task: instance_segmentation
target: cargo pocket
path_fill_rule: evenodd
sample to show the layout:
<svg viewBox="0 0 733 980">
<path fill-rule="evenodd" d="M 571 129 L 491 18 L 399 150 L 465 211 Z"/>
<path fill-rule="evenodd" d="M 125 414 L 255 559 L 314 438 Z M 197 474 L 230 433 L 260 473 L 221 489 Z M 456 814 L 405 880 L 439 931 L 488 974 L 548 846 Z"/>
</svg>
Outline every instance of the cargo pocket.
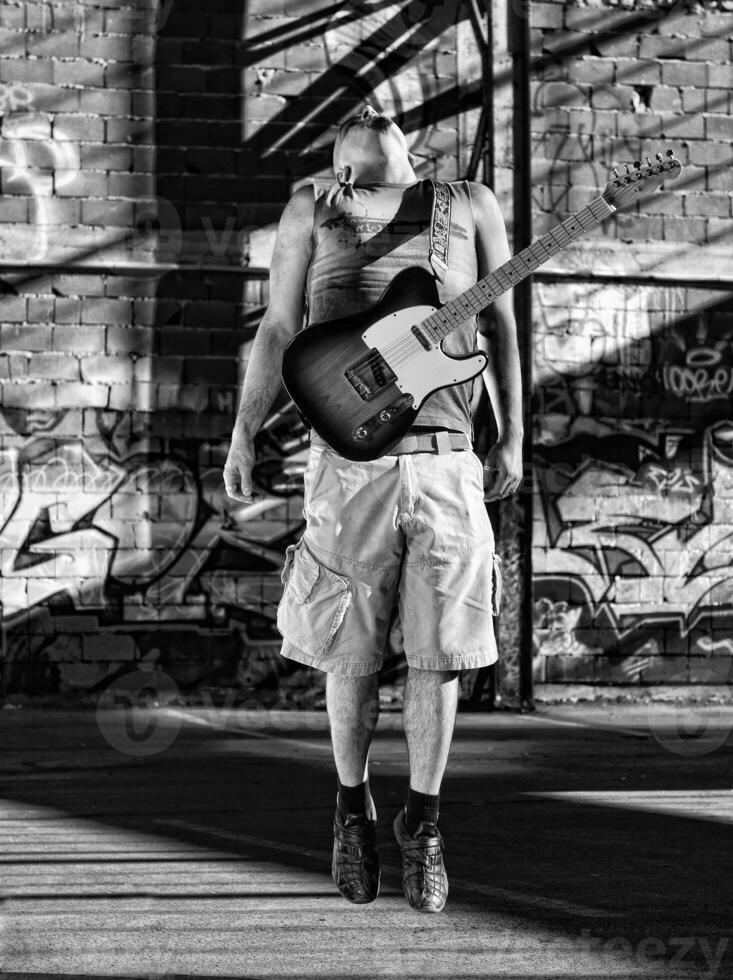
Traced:
<svg viewBox="0 0 733 980">
<path fill-rule="evenodd" d="M 349 579 L 334 572 L 315 558 L 302 540 L 298 544 L 288 547 L 281 579 L 285 587 L 277 611 L 277 626 L 282 636 L 294 646 L 310 656 L 317 657 L 327 652 L 343 620 L 351 601 L 351 584 Z"/>
<path fill-rule="evenodd" d="M 502 586 L 503 582 L 501 564 L 501 556 L 494 552 L 492 558 L 492 615 L 499 616 L 502 593 Z"/>
</svg>

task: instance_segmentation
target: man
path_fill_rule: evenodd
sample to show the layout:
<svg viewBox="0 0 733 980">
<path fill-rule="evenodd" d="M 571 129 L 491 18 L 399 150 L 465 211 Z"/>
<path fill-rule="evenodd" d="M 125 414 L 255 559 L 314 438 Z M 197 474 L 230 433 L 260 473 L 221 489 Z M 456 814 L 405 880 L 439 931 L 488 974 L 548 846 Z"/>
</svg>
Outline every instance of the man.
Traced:
<svg viewBox="0 0 733 980">
<path fill-rule="evenodd" d="M 340 892 L 353 903 L 367 903 L 377 898 L 380 875 L 375 833 L 376 811 L 368 783 L 368 753 L 379 710 L 377 672 L 382 662 L 393 605 L 397 600 L 408 668 L 402 712 L 411 772 L 407 801 L 392 825 L 403 857 L 403 890 L 409 904 L 419 911 L 436 912 L 444 908 L 448 887 L 438 823 L 439 794 L 455 723 L 459 670 L 492 664 L 497 658 L 491 616 L 497 612 L 500 575 L 493 534 L 484 503 L 515 493 L 521 479 L 522 406 L 519 356 L 510 296 L 506 293 L 486 312 L 449 335 L 443 346 L 447 353 L 464 354 L 478 346 L 489 355 L 484 379 L 497 423 L 498 437 L 483 466 L 471 450 L 470 383 L 441 390 L 428 398 L 410 433 L 391 453 L 362 464 L 341 458 L 314 433 L 304 479 L 306 530 L 298 545 L 289 547 L 283 577 L 285 589 L 278 613 L 284 656 L 326 671 L 326 697 L 338 782 L 332 873 Z M 270 301 L 253 345 L 224 475 L 228 496 L 244 502 L 252 500 L 253 439 L 279 389 L 284 347 L 302 326 L 306 303 L 309 322 L 320 322 L 370 307 L 401 268 L 418 265 L 431 270 L 428 257 L 433 191 L 431 182 L 417 180 L 405 137 L 395 123 L 368 107 L 341 127 L 332 154 L 338 184 L 322 194 L 306 187 L 293 194 L 281 218 L 270 273 Z M 438 288 L 442 303 L 456 296 L 510 257 L 504 224 L 494 195 L 480 183 L 450 183 L 451 215 L 446 273 Z"/>
</svg>

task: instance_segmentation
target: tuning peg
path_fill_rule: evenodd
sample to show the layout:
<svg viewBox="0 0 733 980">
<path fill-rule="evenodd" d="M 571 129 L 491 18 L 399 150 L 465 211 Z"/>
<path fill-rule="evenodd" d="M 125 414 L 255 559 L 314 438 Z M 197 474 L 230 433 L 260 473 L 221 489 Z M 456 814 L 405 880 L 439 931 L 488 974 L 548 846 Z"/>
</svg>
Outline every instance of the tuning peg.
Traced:
<svg viewBox="0 0 733 980">
<path fill-rule="evenodd" d="M 625 164 L 625 166 L 626 174 L 629 175 L 630 173 L 630 169 L 628 164 Z"/>
<path fill-rule="evenodd" d="M 616 178 L 620 177 L 619 176 L 619 173 L 617 168 L 614 167 L 613 169 L 613 173 Z"/>
<path fill-rule="evenodd" d="M 655 154 L 657 160 L 661 162 L 663 159 L 662 154 L 658 152 L 658 153 Z"/>
<path fill-rule="evenodd" d="M 650 159 L 647 155 L 646 160 L 646 162 L 648 166 L 652 166 L 652 164 Z"/>
</svg>

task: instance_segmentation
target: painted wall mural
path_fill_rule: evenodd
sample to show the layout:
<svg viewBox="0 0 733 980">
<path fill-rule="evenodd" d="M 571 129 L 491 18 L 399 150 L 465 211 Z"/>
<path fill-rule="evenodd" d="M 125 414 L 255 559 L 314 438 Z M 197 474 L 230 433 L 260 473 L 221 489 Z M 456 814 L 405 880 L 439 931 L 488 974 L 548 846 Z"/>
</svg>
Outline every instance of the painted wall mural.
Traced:
<svg viewBox="0 0 733 980">
<path fill-rule="evenodd" d="M 2 122 L 2 142 L 0 146 L 0 165 L 2 169 L 4 190 L 14 194 L 28 194 L 32 202 L 28 219 L 35 236 L 28 254 L 28 242 L 18 243 L 17 255 L 3 257 L 26 261 L 40 261 L 48 255 L 50 228 L 53 224 L 58 193 L 73 184 L 79 175 L 79 145 L 69 140 L 62 126 L 58 126 L 52 136 L 51 120 L 47 113 L 36 111 L 34 93 L 29 87 L 16 83 L 0 84 L 0 118 Z"/>
<path fill-rule="evenodd" d="M 731 401 L 733 300 L 671 288 L 642 290 L 632 287 L 575 287 L 570 316 L 559 300 L 568 287 L 538 287 L 536 292 L 543 318 L 536 333 L 537 432 L 534 561 L 536 678 L 543 680 L 613 683 L 687 681 L 718 671 L 721 681 L 729 679 L 733 634 L 733 417 Z"/>
<path fill-rule="evenodd" d="M 183 684 L 201 678 L 233 680 L 252 687 L 267 674 L 288 672 L 287 665 L 275 656 L 279 646 L 274 620 L 285 548 L 302 529 L 302 474 L 305 464 L 306 431 L 288 402 L 269 419 L 258 439 L 258 462 L 253 476 L 263 497 L 252 505 L 238 504 L 225 496 L 220 472 L 228 446 L 227 441 L 193 444 L 152 440 L 145 436 L 145 417 L 134 413 L 95 411 L 96 431 L 83 439 L 67 437 L 69 432 L 82 431 L 82 412 L 3 411 L 0 458 L 0 604 L 10 647 L 20 650 L 31 636 L 49 674 L 45 686 L 52 689 L 56 670 L 62 687 L 85 674 L 99 679 L 127 661 L 151 656 Z M 231 641 L 223 659 L 201 657 L 201 642 L 186 643 L 199 630 Z M 10 686 L 29 667 L 25 654 L 9 658 Z M 97 661 L 100 634 L 107 642 L 107 664 Z M 95 646 L 94 657 L 85 655 L 85 646 Z"/>
</svg>

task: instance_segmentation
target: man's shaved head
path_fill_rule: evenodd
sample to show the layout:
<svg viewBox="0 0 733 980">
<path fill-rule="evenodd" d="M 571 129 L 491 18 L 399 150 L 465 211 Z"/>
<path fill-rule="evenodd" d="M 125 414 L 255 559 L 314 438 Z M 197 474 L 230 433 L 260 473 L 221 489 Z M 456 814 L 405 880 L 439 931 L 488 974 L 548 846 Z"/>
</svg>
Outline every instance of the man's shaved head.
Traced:
<svg viewBox="0 0 733 980">
<path fill-rule="evenodd" d="M 403 171 L 407 168 L 411 172 L 413 158 L 408 149 L 407 142 L 401 129 L 385 114 L 377 112 L 368 104 L 361 112 L 348 119 L 341 125 L 334 145 L 333 158 L 334 171 L 337 175 L 348 171 L 355 179 L 362 174 L 385 169 Z"/>
</svg>

